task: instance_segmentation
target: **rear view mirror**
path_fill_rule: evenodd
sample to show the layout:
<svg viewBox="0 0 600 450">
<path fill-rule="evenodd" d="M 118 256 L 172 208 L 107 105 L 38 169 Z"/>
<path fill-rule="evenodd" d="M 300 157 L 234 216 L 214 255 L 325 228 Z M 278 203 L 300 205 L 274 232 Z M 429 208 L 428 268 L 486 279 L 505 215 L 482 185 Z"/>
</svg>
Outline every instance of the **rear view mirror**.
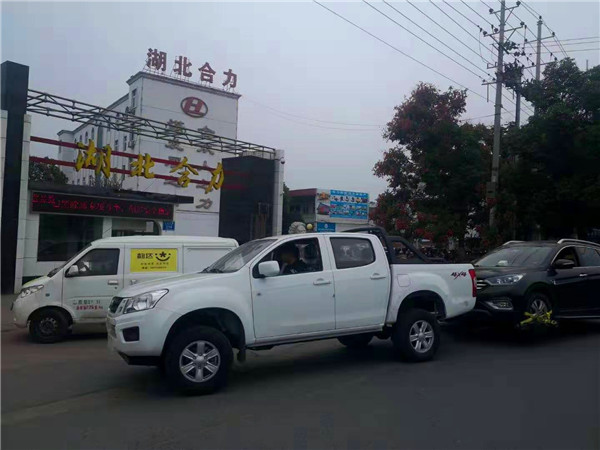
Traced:
<svg viewBox="0 0 600 450">
<path fill-rule="evenodd" d="M 266 277 L 271 277 L 279 275 L 280 270 L 278 261 L 266 261 L 260 263 L 258 267 L 258 271 L 261 276 Z"/>
<path fill-rule="evenodd" d="M 71 265 L 66 272 L 66 276 L 69 277 L 73 277 L 78 275 L 79 274 L 79 270 L 77 266 L 75 265 Z"/>
<path fill-rule="evenodd" d="M 553 267 L 556 269 L 569 269 L 575 267 L 575 262 L 569 259 L 559 259 L 554 262 Z"/>
</svg>

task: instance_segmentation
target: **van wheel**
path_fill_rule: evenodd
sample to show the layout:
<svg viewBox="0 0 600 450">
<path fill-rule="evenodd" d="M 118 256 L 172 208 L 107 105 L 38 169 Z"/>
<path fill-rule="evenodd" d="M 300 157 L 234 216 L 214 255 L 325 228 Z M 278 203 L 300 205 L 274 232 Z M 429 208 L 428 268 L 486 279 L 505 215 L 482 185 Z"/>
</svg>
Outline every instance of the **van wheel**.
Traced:
<svg viewBox="0 0 600 450">
<path fill-rule="evenodd" d="M 185 329 L 173 339 L 166 350 L 165 361 L 165 371 L 169 380 L 174 387 L 186 393 L 193 394 L 209 394 L 215 392 L 226 384 L 233 358 L 233 351 L 230 343 L 224 334 L 213 328 L 202 326 Z"/>
<path fill-rule="evenodd" d="M 418 309 L 412 309 L 403 313 L 393 330 L 392 339 L 396 354 L 402 359 L 415 362 L 427 361 L 432 359 L 440 343 L 440 332 L 439 325 L 434 315 L 424 310 Z"/>
<path fill-rule="evenodd" d="M 61 341 L 67 336 L 69 324 L 66 314 L 59 310 L 55 309 L 46 309 L 38 311 L 34 314 L 30 321 L 29 328 L 30 335 L 36 342 L 43 343 L 53 343 Z"/>
<path fill-rule="evenodd" d="M 359 349 L 366 348 L 369 344 L 373 337 L 373 334 L 358 334 L 356 335 L 352 335 L 339 337 L 338 341 L 345 346 L 351 349 Z"/>
</svg>

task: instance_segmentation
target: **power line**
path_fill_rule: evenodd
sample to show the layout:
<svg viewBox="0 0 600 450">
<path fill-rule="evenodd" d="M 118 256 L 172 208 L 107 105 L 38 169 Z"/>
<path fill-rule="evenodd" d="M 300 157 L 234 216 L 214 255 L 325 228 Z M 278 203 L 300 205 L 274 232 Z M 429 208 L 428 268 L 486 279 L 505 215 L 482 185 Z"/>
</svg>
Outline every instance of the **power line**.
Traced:
<svg viewBox="0 0 600 450">
<path fill-rule="evenodd" d="M 596 39 L 600 39 L 600 36 L 591 36 L 589 37 L 583 37 L 577 38 L 563 39 L 557 40 L 560 42 L 577 41 L 581 40 Z"/>
<path fill-rule="evenodd" d="M 479 54 L 459 38 L 449 31 L 443 26 L 433 19 L 427 14 L 420 9 L 414 4 L 407 0 L 407 3 L 412 6 L 416 9 L 422 14 L 426 16 L 429 20 L 433 22 L 444 31 L 466 47 L 468 49 L 477 56 L 484 60 L 488 64 L 491 62 L 483 58 L 482 54 Z M 455 21 L 434 3 L 433 4 L 437 8 L 444 14 L 452 20 Z M 455 23 L 460 26 L 456 21 Z M 467 33 L 469 32 L 465 30 Z"/>
<path fill-rule="evenodd" d="M 580 45 L 595 44 L 600 42 L 600 40 L 591 40 L 589 41 L 574 42 L 563 44 L 561 44 L 556 42 L 552 42 L 548 43 L 548 45 L 553 46 L 562 45 L 567 46 Z"/>
<path fill-rule="evenodd" d="M 479 75 L 467 67 L 450 56 L 446 54 L 433 45 L 428 42 L 402 25 L 398 22 L 383 12 L 369 3 L 365 0 L 362 0 L 365 4 L 394 23 L 401 28 L 408 32 L 427 45 L 436 51 L 441 54 L 480 79 L 483 80 L 483 78 Z M 490 76 L 486 72 L 470 61 L 459 54 L 461 57 L 481 71 L 487 76 Z M 385 3 L 404 17 L 407 17 L 396 9 L 390 5 L 384 0 L 384 4 Z M 437 41 L 444 43 L 436 38 Z M 407 19 L 413 23 L 411 19 Z M 422 29 L 418 24 L 417 26 Z M 426 33 L 430 34 L 429 32 Z"/>
<path fill-rule="evenodd" d="M 459 56 L 477 69 L 482 71 L 487 77 L 491 75 L 484 70 L 483 70 L 476 64 L 475 64 L 466 58 L 444 42 L 436 37 L 424 28 L 402 13 L 385 0 L 383 2 L 403 17 L 421 30 L 423 31 L 447 48 L 451 50 Z M 391 20 L 397 25 L 405 29 L 404 27 L 394 20 L 385 14 L 380 11 L 372 5 L 364 0 L 362 1 Z M 429 45 L 429 44 L 418 36 L 413 33 L 409 31 L 410 33 Z M 447 57 L 449 56 L 442 52 L 439 49 L 435 49 Z M 414 6 L 411 2 L 407 2 L 412 6 Z M 455 62 L 454 59 L 450 58 Z"/>
<path fill-rule="evenodd" d="M 596 51 L 600 50 L 600 47 L 596 47 L 598 48 L 579 49 L 571 50 L 568 51 L 573 52 L 592 51 Z M 546 54 L 550 53 L 553 54 L 553 52 L 552 52 L 546 51 L 548 52 L 542 52 L 540 53 Z"/>
<path fill-rule="evenodd" d="M 263 104 L 254 100 L 250 99 L 246 96 L 244 98 L 248 101 L 262 107 L 279 113 L 285 115 L 306 120 L 322 123 L 341 125 L 349 126 L 372 127 L 381 127 L 381 125 L 373 124 L 364 124 L 343 122 L 331 121 L 311 118 L 304 116 L 294 114 L 283 111 L 277 109 Z"/>
<path fill-rule="evenodd" d="M 387 46 L 420 65 L 427 68 L 447 80 L 459 86 L 486 100 L 486 97 L 456 81 L 439 71 L 424 63 L 401 50 L 377 36 L 331 9 L 316 0 L 312 1 L 331 13 L 377 40 Z"/>
<path fill-rule="evenodd" d="M 490 25 L 492 29 L 494 29 L 494 25 L 490 22 L 478 12 L 474 9 L 467 3 L 462 0 L 460 0 L 461 2 L 488 24 Z"/>
</svg>

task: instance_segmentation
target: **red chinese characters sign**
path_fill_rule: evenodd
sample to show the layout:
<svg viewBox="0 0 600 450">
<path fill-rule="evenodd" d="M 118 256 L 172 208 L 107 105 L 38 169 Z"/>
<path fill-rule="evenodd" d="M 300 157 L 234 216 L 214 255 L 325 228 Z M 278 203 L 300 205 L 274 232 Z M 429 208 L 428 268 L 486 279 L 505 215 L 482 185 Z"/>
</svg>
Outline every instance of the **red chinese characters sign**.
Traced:
<svg viewBox="0 0 600 450">
<path fill-rule="evenodd" d="M 135 218 L 172 220 L 173 216 L 173 204 L 126 200 L 120 199 L 97 198 L 55 193 L 33 192 L 31 207 L 32 212 L 49 213 L 59 213 L 96 216 L 129 217 Z"/>
</svg>

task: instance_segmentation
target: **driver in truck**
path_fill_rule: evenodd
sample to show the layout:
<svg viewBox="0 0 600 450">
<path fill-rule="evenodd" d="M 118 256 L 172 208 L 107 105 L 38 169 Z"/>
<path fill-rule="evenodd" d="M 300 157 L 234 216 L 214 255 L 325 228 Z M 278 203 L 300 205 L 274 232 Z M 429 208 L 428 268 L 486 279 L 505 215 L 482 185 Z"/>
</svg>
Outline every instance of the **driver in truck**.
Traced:
<svg viewBox="0 0 600 450">
<path fill-rule="evenodd" d="M 308 272 L 309 268 L 307 264 L 300 259 L 299 254 L 299 250 L 297 246 L 292 243 L 292 244 L 285 246 L 281 251 L 281 259 L 284 265 L 281 274 L 284 275 L 294 274 Z"/>
</svg>

